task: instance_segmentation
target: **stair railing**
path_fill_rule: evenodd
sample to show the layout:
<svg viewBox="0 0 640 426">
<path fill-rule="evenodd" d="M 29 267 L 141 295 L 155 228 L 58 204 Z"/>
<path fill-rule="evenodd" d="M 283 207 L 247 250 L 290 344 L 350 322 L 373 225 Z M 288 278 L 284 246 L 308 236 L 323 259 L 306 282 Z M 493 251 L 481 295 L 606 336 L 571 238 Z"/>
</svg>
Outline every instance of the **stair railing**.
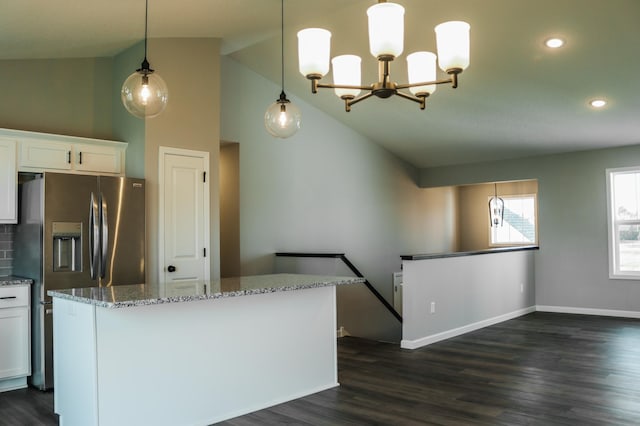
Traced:
<svg viewBox="0 0 640 426">
<path fill-rule="evenodd" d="M 385 307 L 396 319 L 402 323 L 402 317 L 373 286 L 355 266 L 345 255 L 344 253 L 316 253 L 294 252 L 276 252 L 275 255 L 279 257 L 289 257 L 312 258 L 333 258 L 340 259 L 358 278 L 365 278 L 364 284 L 368 289 Z"/>
</svg>

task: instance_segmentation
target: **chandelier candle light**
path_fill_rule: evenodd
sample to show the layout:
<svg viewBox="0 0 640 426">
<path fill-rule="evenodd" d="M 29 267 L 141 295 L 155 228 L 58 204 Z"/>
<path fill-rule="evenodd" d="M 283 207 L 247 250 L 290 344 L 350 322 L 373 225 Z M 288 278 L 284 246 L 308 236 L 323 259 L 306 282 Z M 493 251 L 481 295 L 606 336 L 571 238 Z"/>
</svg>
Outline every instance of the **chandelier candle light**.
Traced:
<svg viewBox="0 0 640 426">
<path fill-rule="evenodd" d="M 382 0 L 367 9 L 370 53 L 378 60 L 378 81 L 370 85 L 361 85 L 360 57 L 353 55 L 344 55 L 333 58 L 331 62 L 333 66 L 333 84 L 319 83 L 329 70 L 330 43 L 331 34 L 328 30 L 317 28 L 308 28 L 298 32 L 299 70 L 311 83 L 312 93 L 317 93 L 317 88 L 334 88 L 337 96 L 344 100 L 346 112 L 350 111 L 352 105 L 374 95 L 380 98 L 387 98 L 395 95 L 420 103 L 420 109 L 424 109 L 427 97 L 434 93 L 438 84 L 451 84 L 453 88 L 457 88 L 459 74 L 469 66 L 469 24 L 461 21 L 453 21 L 442 23 L 435 27 L 438 56 L 430 52 L 416 52 L 407 56 L 408 74 L 408 84 L 400 84 L 390 81 L 390 63 L 397 57 L 402 54 L 404 34 L 404 8 L 398 4 Z M 436 57 L 441 69 L 450 76 L 446 79 L 436 80 Z M 411 94 L 399 90 L 408 89 Z M 362 90 L 368 92 L 359 96 Z"/>
<path fill-rule="evenodd" d="M 139 118 L 151 118 L 156 116 L 163 112 L 168 102 L 168 89 L 163 79 L 151 68 L 147 58 L 147 33 L 148 11 L 148 0 L 145 0 L 145 24 L 144 57 L 141 67 L 129 76 L 124 83 L 121 90 L 121 99 L 126 109 L 133 115 Z"/>
<path fill-rule="evenodd" d="M 301 114 L 299 110 L 286 96 L 284 89 L 284 0 L 281 0 L 281 84 L 282 90 L 278 99 L 269 107 L 265 113 L 264 120 L 265 127 L 272 136 L 280 138 L 287 138 L 295 134 L 300 127 L 301 121 Z"/>
</svg>

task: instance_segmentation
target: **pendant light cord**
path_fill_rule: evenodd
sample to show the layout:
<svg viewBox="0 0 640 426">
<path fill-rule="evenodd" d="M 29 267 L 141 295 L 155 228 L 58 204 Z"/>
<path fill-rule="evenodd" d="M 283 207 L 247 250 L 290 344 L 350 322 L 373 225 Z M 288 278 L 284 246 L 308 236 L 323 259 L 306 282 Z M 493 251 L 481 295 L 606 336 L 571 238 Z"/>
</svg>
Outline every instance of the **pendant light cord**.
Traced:
<svg viewBox="0 0 640 426">
<path fill-rule="evenodd" d="M 146 61 L 147 53 L 147 44 L 148 24 L 148 0 L 145 0 L 145 31 L 144 50 L 144 57 Z"/>
<path fill-rule="evenodd" d="M 284 93 L 284 0 L 281 0 L 281 82 L 282 90 Z"/>
</svg>

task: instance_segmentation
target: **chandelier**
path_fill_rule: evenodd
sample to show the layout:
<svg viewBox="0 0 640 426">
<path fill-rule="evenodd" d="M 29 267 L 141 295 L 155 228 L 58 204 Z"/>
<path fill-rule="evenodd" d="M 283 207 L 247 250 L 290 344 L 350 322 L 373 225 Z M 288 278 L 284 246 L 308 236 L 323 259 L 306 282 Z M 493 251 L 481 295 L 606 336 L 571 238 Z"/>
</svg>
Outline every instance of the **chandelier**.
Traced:
<svg viewBox="0 0 640 426">
<path fill-rule="evenodd" d="M 381 0 L 367 9 L 370 53 L 378 60 L 378 81 L 369 85 L 361 85 L 361 58 L 355 55 L 343 55 L 335 57 L 330 61 L 333 67 L 333 84 L 319 83 L 329 70 L 330 43 L 331 33 L 327 30 L 319 28 L 308 28 L 298 32 L 299 71 L 311 82 L 311 91 L 315 94 L 318 88 L 333 88 L 337 96 L 344 100 L 347 113 L 351 110 L 351 106 L 374 95 L 380 98 L 387 98 L 395 95 L 419 103 L 421 109 L 425 108 L 426 98 L 435 92 L 437 84 L 450 84 L 455 89 L 458 85 L 458 75 L 469 66 L 469 24 L 461 21 L 452 21 L 439 24 L 435 28 L 438 56 L 431 52 L 416 52 L 407 56 L 408 84 L 399 84 L 390 80 L 390 63 L 402 53 L 404 34 L 404 6 Z M 436 75 L 436 58 L 441 69 L 447 73 L 448 78 L 437 80 Z M 410 93 L 405 93 L 402 89 L 408 89 Z M 361 91 L 366 91 L 363 95 L 359 96 Z"/>
</svg>

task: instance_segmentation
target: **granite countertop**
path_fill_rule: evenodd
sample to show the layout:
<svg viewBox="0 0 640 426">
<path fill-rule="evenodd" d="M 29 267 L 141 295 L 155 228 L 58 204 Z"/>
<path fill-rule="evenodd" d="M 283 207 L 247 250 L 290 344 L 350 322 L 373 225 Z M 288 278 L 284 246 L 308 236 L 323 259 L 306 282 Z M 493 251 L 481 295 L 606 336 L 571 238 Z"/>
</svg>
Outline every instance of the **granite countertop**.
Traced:
<svg viewBox="0 0 640 426">
<path fill-rule="evenodd" d="M 119 308 L 212 299 L 296 290 L 348 284 L 363 283 L 365 278 L 291 274 L 275 274 L 225 278 L 212 283 L 192 282 L 181 282 L 176 286 L 162 292 L 158 286 L 141 284 L 104 287 L 91 287 L 48 291 L 48 296 L 109 308 Z"/>
<path fill-rule="evenodd" d="M 0 277 L 0 286 L 10 286 L 29 285 L 33 284 L 33 280 L 31 279 L 21 277 L 13 276 L 3 276 L 5 277 Z"/>
<path fill-rule="evenodd" d="M 467 256 L 500 253 L 516 251 L 537 250 L 540 248 L 534 245 L 529 245 L 527 246 L 521 246 L 499 247 L 482 250 L 459 252 L 428 254 L 406 255 L 401 256 L 401 260 L 419 260 L 434 259 Z"/>
</svg>

